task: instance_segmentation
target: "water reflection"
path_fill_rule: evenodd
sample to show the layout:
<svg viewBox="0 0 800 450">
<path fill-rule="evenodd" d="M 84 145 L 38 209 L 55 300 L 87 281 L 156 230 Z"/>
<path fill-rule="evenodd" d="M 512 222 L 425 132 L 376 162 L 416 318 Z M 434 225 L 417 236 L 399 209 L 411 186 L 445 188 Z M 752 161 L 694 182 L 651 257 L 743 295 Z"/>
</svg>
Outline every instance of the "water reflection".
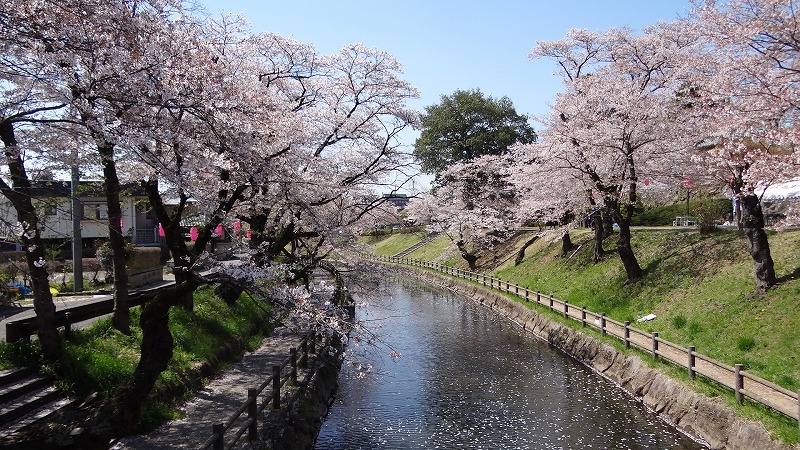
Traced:
<svg viewBox="0 0 800 450">
<path fill-rule="evenodd" d="M 359 379 L 356 371 L 346 364 L 340 376 L 340 390 L 336 401 L 324 423 L 317 444 L 316 449 L 472 448 L 587 449 L 696 449 L 703 448 L 665 425 L 605 380 L 541 341 L 523 336 L 508 322 L 485 309 L 461 300 L 447 292 L 434 290 L 409 281 L 395 279 L 376 281 L 375 297 L 368 307 L 359 309 L 360 317 L 382 323 L 381 337 L 404 356 L 394 361 L 384 349 L 360 348 L 356 350 L 357 359 L 374 363 L 375 373 Z"/>
</svg>

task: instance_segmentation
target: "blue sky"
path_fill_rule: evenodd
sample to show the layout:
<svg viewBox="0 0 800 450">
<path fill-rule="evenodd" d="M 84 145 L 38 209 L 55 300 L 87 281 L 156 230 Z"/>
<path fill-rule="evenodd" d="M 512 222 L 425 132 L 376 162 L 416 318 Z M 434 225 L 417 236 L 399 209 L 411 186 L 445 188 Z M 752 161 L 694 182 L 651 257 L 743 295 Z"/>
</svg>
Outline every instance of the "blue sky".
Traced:
<svg viewBox="0 0 800 450">
<path fill-rule="evenodd" d="M 556 67 L 550 60 L 529 61 L 528 55 L 537 42 L 561 39 L 570 28 L 585 28 L 596 32 L 622 26 L 637 30 L 661 20 L 671 21 L 685 15 L 691 7 L 690 0 L 499 0 L 490 1 L 464 0 L 309 0 L 297 2 L 265 0 L 199 0 L 213 16 L 222 12 L 240 13 L 250 21 L 255 32 L 270 31 L 313 45 L 321 52 L 331 55 L 347 44 L 358 43 L 390 53 L 404 65 L 405 79 L 420 91 L 420 98 L 410 103 L 411 107 L 421 111 L 427 106 L 438 103 L 442 95 L 449 95 L 458 89 L 478 89 L 494 98 L 509 97 L 517 112 L 532 117 L 545 114 L 555 95 L 561 88 L 560 78 L 554 75 Z M 419 133 L 409 132 L 402 135 L 403 144 L 410 152 Z M 430 177 L 423 177 L 420 181 L 425 187 Z M 539 130 L 539 124 L 531 120 L 533 128 Z"/>
<path fill-rule="evenodd" d="M 199 0 L 213 16 L 221 12 L 242 13 L 252 24 L 254 31 L 271 31 L 311 44 L 324 53 L 334 53 L 347 43 L 359 43 L 391 53 L 404 65 L 405 79 L 420 90 L 420 97 L 411 106 L 421 110 L 426 106 L 437 103 L 442 95 L 448 95 L 459 89 L 480 88 L 482 92 L 496 98 L 508 96 L 518 112 L 532 116 L 544 114 L 560 86 L 553 63 L 546 60 L 528 61 L 528 54 L 537 41 L 559 39 L 571 28 L 586 28 L 597 32 L 622 25 L 637 29 L 660 20 L 673 20 L 689 11 L 690 0 L 531 0 L 527 1 L 425 0 L 388 1 L 384 0 L 309 0 L 298 2 L 263 0 Z"/>
</svg>

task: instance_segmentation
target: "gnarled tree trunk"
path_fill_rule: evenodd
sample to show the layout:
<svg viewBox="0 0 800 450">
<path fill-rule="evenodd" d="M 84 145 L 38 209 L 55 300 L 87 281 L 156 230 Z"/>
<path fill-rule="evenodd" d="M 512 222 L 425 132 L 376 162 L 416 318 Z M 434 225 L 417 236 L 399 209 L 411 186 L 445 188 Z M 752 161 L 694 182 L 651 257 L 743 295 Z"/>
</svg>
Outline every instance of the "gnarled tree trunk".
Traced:
<svg viewBox="0 0 800 450">
<path fill-rule="evenodd" d="M 31 196 L 31 185 L 17 143 L 13 123 L 3 120 L 0 124 L 0 138 L 4 145 L 4 156 L 12 181 L 13 189 L 0 179 L 0 191 L 11 202 L 17 213 L 18 222 L 23 225 L 22 234 L 18 237 L 25 250 L 28 268 L 31 279 L 34 297 L 34 309 L 37 319 L 39 341 L 45 358 L 51 361 L 57 360 L 61 354 L 61 346 L 55 322 L 56 309 L 49 288 L 48 272 L 44 260 L 45 255 L 39 231 L 38 220 Z"/>
<path fill-rule="evenodd" d="M 131 380 L 119 393 L 105 401 L 95 414 L 90 432 L 92 439 L 107 442 L 107 438 L 128 434 L 133 431 L 140 417 L 142 407 L 161 373 L 166 369 L 173 354 L 174 341 L 169 328 L 169 309 L 177 305 L 184 294 L 194 292 L 199 283 L 192 277 L 188 277 L 190 281 L 174 285 L 161 291 L 143 305 L 139 323 L 142 329 L 141 356 Z"/>
<path fill-rule="evenodd" d="M 574 249 L 574 245 L 571 240 L 569 233 L 569 231 L 565 231 L 562 237 L 562 244 L 561 257 L 565 257 Z"/>
<path fill-rule="evenodd" d="M 476 269 L 476 263 L 478 256 L 471 253 L 467 250 L 465 242 L 462 240 L 458 240 L 460 241 L 456 241 L 456 245 L 462 258 L 468 263 L 470 270 L 475 271 Z"/>
<path fill-rule="evenodd" d="M 760 203 L 760 199 L 753 193 L 749 193 L 740 197 L 742 220 L 742 224 L 745 229 L 748 240 L 748 245 L 749 251 L 754 263 L 754 271 L 756 283 L 756 293 L 764 293 L 777 283 L 774 267 L 774 263 L 772 258 L 768 241 L 767 235 L 764 229 L 765 225 L 763 213 Z"/>
<path fill-rule="evenodd" d="M 594 234 L 594 243 L 593 262 L 596 263 L 600 262 L 605 253 L 603 246 L 603 242 L 605 237 L 604 226 L 604 222 L 602 219 L 601 213 L 598 211 L 592 214 L 592 227 Z"/>
<path fill-rule="evenodd" d="M 527 248 L 531 245 L 537 240 L 541 237 L 537 234 L 523 244 L 523 245 L 518 251 L 514 263 L 515 266 L 519 265 L 523 261 L 525 254 Z"/>
<path fill-rule="evenodd" d="M 617 250 L 626 272 L 628 281 L 638 280 L 642 277 L 643 272 L 633 251 L 631 243 L 630 217 L 631 212 L 622 213 L 619 203 L 607 197 L 605 201 L 606 207 L 606 211 L 611 213 L 619 226 L 619 235 L 616 244 Z"/>
</svg>

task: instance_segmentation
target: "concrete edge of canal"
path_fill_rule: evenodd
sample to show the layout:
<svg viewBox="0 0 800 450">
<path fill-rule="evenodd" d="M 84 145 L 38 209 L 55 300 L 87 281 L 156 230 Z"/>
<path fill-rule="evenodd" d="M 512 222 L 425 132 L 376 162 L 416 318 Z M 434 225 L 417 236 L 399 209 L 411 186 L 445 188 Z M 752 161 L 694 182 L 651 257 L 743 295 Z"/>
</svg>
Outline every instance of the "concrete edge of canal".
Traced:
<svg viewBox="0 0 800 450">
<path fill-rule="evenodd" d="M 338 342 L 324 346 L 319 350 L 308 381 L 298 395 L 294 397 L 287 407 L 276 411 L 268 420 L 263 429 L 263 437 L 262 441 L 268 444 L 270 449 L 275 450 L 313 449 L 323 421 L 338 389 L 338 376 L 343 360 L 344 346 Z"/>
<path fill-rule="evenodd" d="M 682 383 L 649 366 L 640 357 L 620 353 L 612 346 L 601 342 L 578 331 L 553 321 L 504 295 L 476 285 L 435 273 L 411 268 L 395 266 L 393 270 L 411 275 L 427 283 L 448 289 L 500 313 L 524 330 L 558 348 L 616 384 L 635 399 L 641 402 L 661 418 L 689 436 L 712 449 L 745 450 L 796 450 L 798 446 L 789 446 L 771 439 L 769 433 L 760 423 L 740 417 L 721 399 L 708 397 L 692 390 Z"/>
</svg>

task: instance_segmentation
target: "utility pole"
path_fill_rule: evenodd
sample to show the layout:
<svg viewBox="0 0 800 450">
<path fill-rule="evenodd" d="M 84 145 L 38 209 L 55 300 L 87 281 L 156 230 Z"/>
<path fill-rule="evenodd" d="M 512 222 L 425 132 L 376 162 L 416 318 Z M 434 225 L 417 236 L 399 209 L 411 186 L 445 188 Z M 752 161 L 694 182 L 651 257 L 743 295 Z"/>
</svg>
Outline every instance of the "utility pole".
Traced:
<svg viewBox="0 0 800 450">
<path fill-rule="evenodd" d="M 82 213 L 79 190 L 80 172 L 76 161 L 71 169 L 71 199 L 72 221 L 72 255 L 73 277 L 73 288 L 74 292 L 79 292 L 83 291 L 82 243 L 81 225 Z"/>
</svg>

